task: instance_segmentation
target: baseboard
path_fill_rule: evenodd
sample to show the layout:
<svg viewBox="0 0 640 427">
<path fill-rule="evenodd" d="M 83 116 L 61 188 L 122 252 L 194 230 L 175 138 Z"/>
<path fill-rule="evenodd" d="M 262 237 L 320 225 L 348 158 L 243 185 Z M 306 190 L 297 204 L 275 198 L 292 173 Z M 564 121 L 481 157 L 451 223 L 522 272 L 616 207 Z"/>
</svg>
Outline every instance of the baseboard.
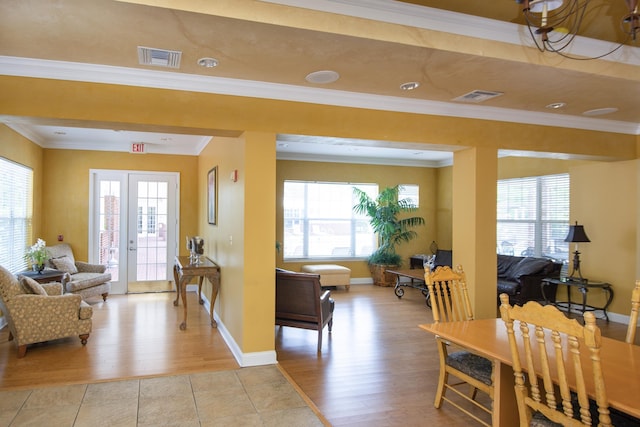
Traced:
<svg viewBox="0 0 640 427">
<path fill-rule="evenodd" d="M 275 350 L 265 351 L 261 352 L 243 353 L 228 330 L 225 326 L 224 323 L 214 309 L 214 318 L 217 323 L 217 328 L 238 363 L 242 367 L 257 366 L 277 364 L 277 356 Z M 210 306 L 210 300 L 207 299 L 205 295 L 201 295 L 205 302 L 204 306 L 207 311 Z M 197 292 L 197 285 L 193 285 L 195 291 Z M 189 291 L 189 286 L 187 286 L 187 291 Z"/>
</svg>

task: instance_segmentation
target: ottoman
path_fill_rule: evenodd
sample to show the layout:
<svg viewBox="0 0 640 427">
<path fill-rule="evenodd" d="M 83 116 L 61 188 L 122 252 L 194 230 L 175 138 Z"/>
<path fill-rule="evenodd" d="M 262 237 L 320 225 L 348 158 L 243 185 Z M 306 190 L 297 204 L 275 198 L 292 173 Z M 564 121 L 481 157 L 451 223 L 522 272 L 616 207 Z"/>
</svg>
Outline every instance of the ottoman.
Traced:
<svg viewBox="0 0 640 427">
<path fill-rule="evenodd" d="M 316 265 L 304 265 L 300 268 L 302 272 L 316 274 L 320 275 L 320 282 L 322 287 L 336 286 L 340 286 L 344 285 L 346 290 L 349 290 L 350 286 L 350 276 L 351 270 L 348 268 L 343 266 L 331 264 L 318 264 Z"/>
</svg>

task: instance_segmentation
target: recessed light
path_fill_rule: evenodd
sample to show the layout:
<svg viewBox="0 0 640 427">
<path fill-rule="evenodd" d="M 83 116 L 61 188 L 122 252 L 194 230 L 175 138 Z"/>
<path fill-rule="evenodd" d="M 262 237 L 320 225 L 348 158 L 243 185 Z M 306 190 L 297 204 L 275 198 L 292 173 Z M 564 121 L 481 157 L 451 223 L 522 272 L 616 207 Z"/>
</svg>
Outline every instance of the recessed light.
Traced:
<svg viewBox="0 0 640 427">
<path fill-rule="evenodd" d="M 199 65 L 206 68 L 212 68 L 216 67 L 219 63 L 217 59 L 209 57 L 203 57 L 198 60 L 197 63 Z"/>
<path fill-rule="evenodd" d="M 318 71 L 308 74 L 305 78 L 305 80 L 311 83 L 320 84 L 325 84 L 332 83 L 338 80 L 340 76 L 337 72 L 329 70 L 321 70 L 323 71 Z"/>
<path fill-rule="evenodd" d="M 545 108 L 552 109 L 560 109 L 565 107 L 567 103 L 563 102 L 554 102 L 556 103 L 552 103 L 545 106 Z"/>
<path fill-rule="evenodd" d="M 608 108 L 602 108 L 589 110 L 582 113 L 583 115 L 588 116 L 596 116 L 608 114 L 613 113 L 618 111 L 618 108 L 610 107 L 606 107 Z"/>
<path fill-rule="evenodd" d="M 407 91 L 410 91 L 415 89 L 419 87 L 420 85 L 420 83 L 416 82 L 407 82 L 400 85 L 400 89 Z"/>
<path fill-rule="evenodd" d="M 62 131 L 54 131 L 54 134 L 57 135 L 66 135 L 66 132 Z"/>
</svg>

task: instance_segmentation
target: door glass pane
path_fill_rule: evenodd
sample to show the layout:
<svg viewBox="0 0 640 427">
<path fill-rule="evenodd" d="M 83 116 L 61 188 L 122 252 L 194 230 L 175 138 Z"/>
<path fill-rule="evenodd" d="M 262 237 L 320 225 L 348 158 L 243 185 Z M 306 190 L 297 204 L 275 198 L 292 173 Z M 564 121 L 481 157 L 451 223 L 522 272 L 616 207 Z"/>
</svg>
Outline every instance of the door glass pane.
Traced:
<svg viewBox="0 0 640 427">
<path fill-rule="evenodd" d="M 166 237 L 168 206 L 168 182 L 138 181 L 137 218 L 137 260 L 136 281 L 167 280 L 167 242 Z"/>
<path fill-rule="evenodd" d="M 120 239 L 120 204 L 121 190 L 119 181 L 112 181 L 104 180 L 100 182 L 99 190 L 100 204 L 99 232 L 100 237 L 99 264 L 107 265 L 107 271 L 111 273 L 113 281 L 118 281 L 119 237 Z"/>
</svg>

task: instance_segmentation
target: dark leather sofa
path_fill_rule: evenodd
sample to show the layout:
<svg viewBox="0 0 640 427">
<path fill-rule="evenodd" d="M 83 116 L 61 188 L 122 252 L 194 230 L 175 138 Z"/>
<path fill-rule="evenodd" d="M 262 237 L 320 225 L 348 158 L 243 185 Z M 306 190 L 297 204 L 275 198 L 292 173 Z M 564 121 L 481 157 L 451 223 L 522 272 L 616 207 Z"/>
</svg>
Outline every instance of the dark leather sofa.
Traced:
<svg viewBox="0 0 640 427">
<path fill-rule="evenodd" d="M 562 263 L 555 262 L 547 258 L 525 257 L 502 255 L 497 255 L 497 279 L 498 295 L 505 293 L 509 295 L 509 301 L 511 305 L 521 305 L 531 300 L 540 301 L 544 300 L 541 289 L 541 283 L 544 278 L 559 278 L 562 267 Z M 556 291 L 555 286 L 551 285 L 544 291 L 550 302 L 555 302 L 555 297 Z"/>
<path fill-rule="evenodd" d="M 281 326 L 286 326 L 314 330 L 318 330 L 318 344 L 317 351 L 321 352 L 322 342 L 322 332 L 326 325 L 331 333 L 335 303 L 329 290 L 321 290 L 320 275 L 294 272 L 280 269 L 276 269 L 276 301 L 275 324 Z"/>
</svg>

